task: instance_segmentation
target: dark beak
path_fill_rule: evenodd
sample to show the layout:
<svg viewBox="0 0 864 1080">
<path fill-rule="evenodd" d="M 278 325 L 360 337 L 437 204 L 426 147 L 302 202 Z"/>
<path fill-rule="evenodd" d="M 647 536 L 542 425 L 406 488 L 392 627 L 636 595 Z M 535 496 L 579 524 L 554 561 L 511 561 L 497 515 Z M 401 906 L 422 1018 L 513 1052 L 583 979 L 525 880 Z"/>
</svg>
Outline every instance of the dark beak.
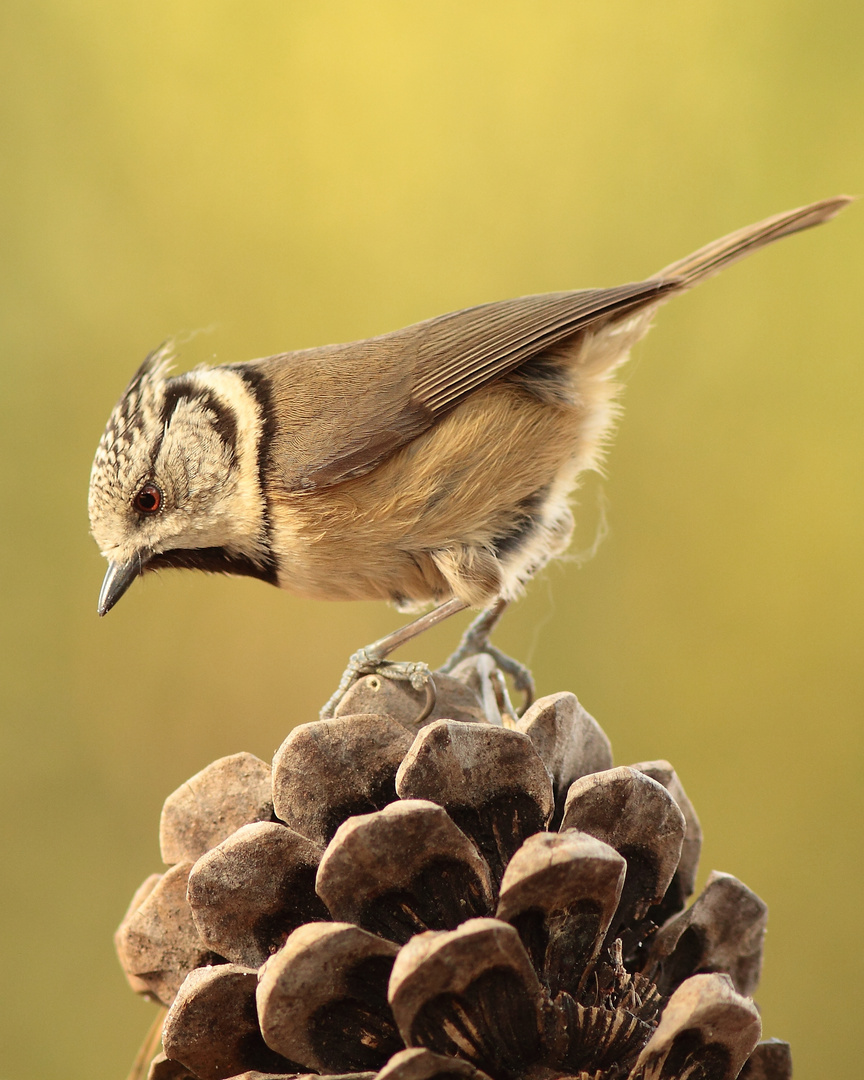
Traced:
<svg viewBox="0 0 864 1080">
<path fill-rule="evenodd" d="M 111 609 L 127 590 L 134 580 L 145 569 L 147 558 L 142 555 L 136 557 L 126 563 L 110 562 L 101 589 L 98 602 L 98 615 L 103 616 Z"/>
</svg>

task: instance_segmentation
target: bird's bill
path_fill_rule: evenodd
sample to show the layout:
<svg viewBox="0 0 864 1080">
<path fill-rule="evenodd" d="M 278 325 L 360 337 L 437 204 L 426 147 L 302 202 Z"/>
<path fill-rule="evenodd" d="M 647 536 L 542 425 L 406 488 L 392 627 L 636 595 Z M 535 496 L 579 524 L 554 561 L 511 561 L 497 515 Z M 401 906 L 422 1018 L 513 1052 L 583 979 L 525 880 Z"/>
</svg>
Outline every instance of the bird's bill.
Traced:
<svg viewBox="0 0 864 1080">
<path fill-rule="evenodd" d="M 103 617 L 117 602 L 127 590 L 137 576 L 141 574 L 146 564 L 146 559 L 137 556 L 127 562 L 110 562 L 100 592 L 98 603 L 98 614 Z"/>
</svg>

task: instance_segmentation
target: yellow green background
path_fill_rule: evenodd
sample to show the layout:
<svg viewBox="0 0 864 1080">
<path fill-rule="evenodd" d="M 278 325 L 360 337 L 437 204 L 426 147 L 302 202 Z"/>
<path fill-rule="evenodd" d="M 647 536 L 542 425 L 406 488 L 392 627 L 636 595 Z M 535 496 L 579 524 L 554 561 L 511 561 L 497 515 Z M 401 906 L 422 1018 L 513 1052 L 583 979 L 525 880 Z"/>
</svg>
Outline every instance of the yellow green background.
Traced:
<svg viewBox="0 0 864 1080">
<path fill-rule="evenodd" d="M 94 614 L 104 564 L 88 534 L 86 495 L 90 460 L 110 409 L 145 353 L 171 334 L 181 338 L 181 365 L 240 360 L 293 348 L 370 336 L 455 308 L 526 293 L 633 281 L 728 230 L 812 199 L 864 189 L 864 5 L 806 0 L 395 2 L 235 0 L 5 0 L 0 14 L 2 275 L 0 573 L 2 577 L 2 1080 L 108 1080 L 123 1077 L 154 1009 L 132 996 L 114 959 L 111 936 L 136 885 L 159 866 L 156 826 L 163 797 L 213 758 L 245 748 L 268 759 L 293 724 L 314 719 L 351 650 L 400 623 L 385 605 L 304 603 L 258 582 L 169 573 L 140 582 L 104 621 Z M 590 548 L 605 514 L 609 532 L 593 560 L 550 568 L 500 627 L 498 643 L 533 665 L 541 693 L 573 689 L 610 734 L 618 763 L 665 756 L 676 766 L 706 828 L 701 880 L 712 867 L 736 874 L 768 901 L 771 914 L 760 1002 L 767 1034 L 792 1040 L 798 1077 L 860 1077 L 862 860 L 862 741 L 864 208 L 855 205 L 829 226 L 783 242 L 665 308 L 627 373 L 626 414 L 604 480 L 585 485 L 574 552 Z M 440 662 L 462 625 L 440 628 L 408 655 Z"/>
</svg>

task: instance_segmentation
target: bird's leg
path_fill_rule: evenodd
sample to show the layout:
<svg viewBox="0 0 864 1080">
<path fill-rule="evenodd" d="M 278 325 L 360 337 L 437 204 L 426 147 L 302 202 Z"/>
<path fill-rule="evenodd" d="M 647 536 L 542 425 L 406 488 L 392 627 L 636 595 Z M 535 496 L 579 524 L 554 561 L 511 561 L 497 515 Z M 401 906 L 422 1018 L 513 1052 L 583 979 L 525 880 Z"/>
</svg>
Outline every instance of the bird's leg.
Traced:
<svg viewBox="0 0 864 1080">
<path fill-rule="evenodd" d="M 458 648 L 442 666 L 441 671 L 447 673 L 463 660 L 473 655 L 484 654 L 491 656 L 501 670 L 513 677 L 515 688 L 524 694 L 525 700 L 519 715 L 524 713 L 533 701 L 535 696 L 535 689 L 532 675 L 527 667 L 502 652 L 489 642 L 489 636 L 509 604 L 508 600 L 500 599 L 474 619 L 466 631 Z"/>
<path fill-rule="evenodd" d="M 431 683 L 429 667 L 424 663 L 409 663 L 387 662 L 385 658 L 399 647 L 450 616 L 463 610 L 469 605 L 454 597 L 390 634 L 357 651 L 351 657 L 337 689 L 320 712 L 321 719 L 331 719 L 340 700 L 356 680 L 368 674 L 378 674 L 385 677 L 410 681 L 413 688 L 419 690 L 427 687 L 427 698 L 430 692 L 434 695 L 434 687 Z M 426 700 L 428 712 L 434 705 L 434 696 L 430 702 Z"/>
</svg>

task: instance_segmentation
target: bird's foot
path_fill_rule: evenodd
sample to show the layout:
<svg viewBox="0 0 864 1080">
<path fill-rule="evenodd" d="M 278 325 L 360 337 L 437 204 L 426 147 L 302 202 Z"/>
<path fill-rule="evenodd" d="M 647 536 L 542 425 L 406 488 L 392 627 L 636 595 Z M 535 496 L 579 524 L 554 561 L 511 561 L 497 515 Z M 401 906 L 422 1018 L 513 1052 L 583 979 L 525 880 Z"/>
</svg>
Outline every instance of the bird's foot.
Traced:
<svg viewBox="0 0 864 1080">
<path fill-rule="evenodd" d="M 518 715 L 523 714 L 535 699 L 535 687 L 533 677 L 529 669 L 523 664 L 507 655 L 489 642 L 489 635 L 501 616 L 506 605 L 505 601 L 500 601 L 480 614 L 469 626 L 457 649 L 442 666 L 440 670 L 445 673 L 449 673 L 462 661 L 470 657 L 484 654 L 491 657 L 499 669 L 511 677 L 515 688 L 524 695 L 524 701 Z"/>
<path fill-rule="evenodd" d="M 475 694 L 480 703 L 483 714 L 490 723 L 509 728 L 517 728 L 519 716 L 511 701 L 505 676 L 489 653 L 479 653 L 458 663 L 449 674 L 457 679 Z"/>
<path fill-rule="evenodd" d="M 434 707 L 436 691 L 428 666 L 422 663 L 398 663 L 384 660 L 388 655 L 424 631 L 468 606 L 461 600 L 452 598 L 404 626 L 354 653 L 351 657 L 337 689 L 320 712 L 321 719 L 331 719 L 339 703 L 350 687 L 359 679 L 368 675 L 377 675 L 388 678 L 409 681 L 415 690 L 426 689 L 427 701 L 421 720 L 430 714 Z"/>
<path fill-rule="evenodd" d="M 353 654 L 340 680 L 338 688 L 321 710 L 319 715 L 322 720 L 332 718 L 339 703 L 350 688 L 356 681 L 368 675 L 409 682 L 413 689 L 418 691 L 426 689 L 426 703 L 423 713 L 418 722 L 430 714 L 434 708 L 436 697 L 434 680 L 428 665 L 422 662 L 397 662 L 385 660 L 378 651 L 368 646 Z"/>
<path fill-rule="evenodd" d="M 530 670 L 522 663 L 509 656 L 487 641 L 479 644 L 476 648 L 464 648 L 464 641 L 440 669 L 447 674 L 460 662 L 469 657 L 482 654 L 490 656 L 500 670 L 511 677 L 516 690 L 524 695 L 524 702 L 519 711 L 520 717 L 528 709 L 535 699 L 536 693 L 533 677 Z"/>
</svg>

